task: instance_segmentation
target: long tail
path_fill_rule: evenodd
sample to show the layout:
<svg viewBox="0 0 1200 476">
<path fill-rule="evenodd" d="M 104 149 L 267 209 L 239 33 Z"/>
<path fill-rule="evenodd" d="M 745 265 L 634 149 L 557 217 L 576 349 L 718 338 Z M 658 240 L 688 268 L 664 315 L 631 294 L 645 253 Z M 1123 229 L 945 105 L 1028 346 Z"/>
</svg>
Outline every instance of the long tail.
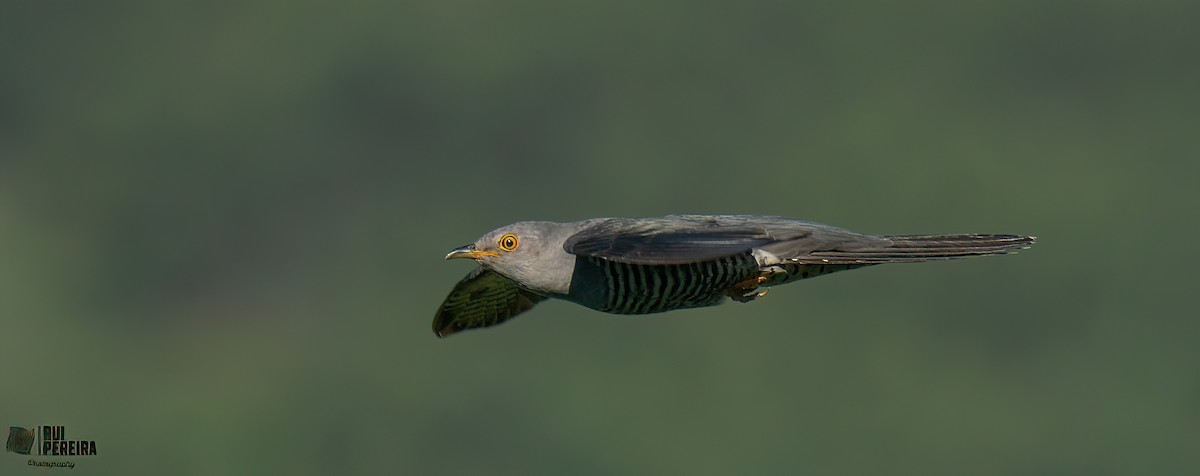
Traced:
<svg viewBox="0 0 1200 476">
<path fill-rule="evenodd" d="M 960 235 L 922 235 L 886 236 L 881 240 L 853 244 L 833 250 L 814 251 L 793 261 L 802 264 L 871 264 L 893 262 L 911 262 L 1010 253 L 1029 248 L 1036 242 L 1036 237 L 1030 236 L 999 234 L 964 234 Z"/>
</svg>

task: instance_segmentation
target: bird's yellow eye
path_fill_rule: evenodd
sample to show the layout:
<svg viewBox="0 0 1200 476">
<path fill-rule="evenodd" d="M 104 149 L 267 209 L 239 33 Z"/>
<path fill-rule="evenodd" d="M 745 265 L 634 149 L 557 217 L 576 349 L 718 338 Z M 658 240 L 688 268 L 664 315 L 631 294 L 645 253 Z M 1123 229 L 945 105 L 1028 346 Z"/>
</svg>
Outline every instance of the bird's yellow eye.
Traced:
<svg viewBox="0 0 1200 476">
<path fill-rule="evenodd" d="M 515 250 L 519 247 L 520 243 L 519 239 L 515 235 L 511 234 L 506 234 L 501 236 L 498 242 L 500 249 L 507 252 L 511 252 Z"/>
</svg>

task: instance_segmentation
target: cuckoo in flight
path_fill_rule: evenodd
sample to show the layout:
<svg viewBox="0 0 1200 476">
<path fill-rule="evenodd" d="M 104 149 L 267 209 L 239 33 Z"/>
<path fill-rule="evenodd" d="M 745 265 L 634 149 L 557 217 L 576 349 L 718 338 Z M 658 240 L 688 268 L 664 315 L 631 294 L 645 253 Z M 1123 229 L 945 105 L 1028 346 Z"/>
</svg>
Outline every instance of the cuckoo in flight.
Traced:
<svg viewBox="0 0 1200 476">
<path fill-rule="evenodd" d="M 657 218 L 601 218 L 569 223 L 541 222 L 519 222 L 487 233 L 474 243 L 454 249 L 445 258 L 471 258 L 480 265 L 456 285 L 437 312 L 432 328 L 442 338 L 462 330 L 497 325 L 531 308 L 547 298 L 560 298 L 600 311 L 617 314 L 644 314 L 716 305 L 728 298 L 745 303 L 764 295 L 768 287 L 843 270 L 894 262 L 911 262 L 1006 253 L 1030 247 L 1036 239 L 1030 235 L 984 234 L 879 236 L 860 234 L 821 224 L 778 217 L 675 215 Z"/>
</svg>

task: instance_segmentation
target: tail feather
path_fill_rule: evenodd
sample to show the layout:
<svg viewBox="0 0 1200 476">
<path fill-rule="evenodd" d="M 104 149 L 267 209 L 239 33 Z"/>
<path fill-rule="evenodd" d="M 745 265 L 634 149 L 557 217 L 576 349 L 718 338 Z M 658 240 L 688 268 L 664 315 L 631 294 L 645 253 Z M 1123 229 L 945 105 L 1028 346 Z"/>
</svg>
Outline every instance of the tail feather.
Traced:
<svg viewBox="0 0 1200 476">
<path fill-rule="evenodd" d="M 911 262 L 1010 253 L 1029 248 L 1036 242 L 1036 237 L 1030 236 L 999 234 L 963 234 L 959 235 L 923 235 L 885 236 L 881 242 L 857 243 L 829 250 L 818 250 L 789 261 L 805 264 L 869 264 L 893 262 Z"/>
</svg>

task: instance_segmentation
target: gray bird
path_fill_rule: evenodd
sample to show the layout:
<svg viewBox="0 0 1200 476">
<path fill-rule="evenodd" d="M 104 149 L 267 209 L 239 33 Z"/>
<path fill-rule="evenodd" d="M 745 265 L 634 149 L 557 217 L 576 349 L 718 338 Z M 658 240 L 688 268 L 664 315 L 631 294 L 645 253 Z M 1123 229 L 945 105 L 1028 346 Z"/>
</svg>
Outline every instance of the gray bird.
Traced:
<svg viewBox="0 0 1200 476">
<path fill-rule="evenodd" d="M 860 234 L 821 224 L 779 217 L 739 216 L 674 215 L 657 218 L 600 218 L 568 223 L 532 221 L 515 223 L 489 232 L 472 244 L 453 249 L 445 259 L 472 258 L 480 265 L 457 284 L 436 313 L 432 329 L 441 338 L 462 330 L 496 325 L 512 318 L 550 297 L 563 299 L 606 313 L 637 315 L 716 305 L 728 298 L 745 303 L 764 295 L 768 287 L 839 271 L 892 262 L 910 262 L 1007 253 L 1031 247 L 1036 237 L 1001 234 L 878 236 Z"/>
</svg>

